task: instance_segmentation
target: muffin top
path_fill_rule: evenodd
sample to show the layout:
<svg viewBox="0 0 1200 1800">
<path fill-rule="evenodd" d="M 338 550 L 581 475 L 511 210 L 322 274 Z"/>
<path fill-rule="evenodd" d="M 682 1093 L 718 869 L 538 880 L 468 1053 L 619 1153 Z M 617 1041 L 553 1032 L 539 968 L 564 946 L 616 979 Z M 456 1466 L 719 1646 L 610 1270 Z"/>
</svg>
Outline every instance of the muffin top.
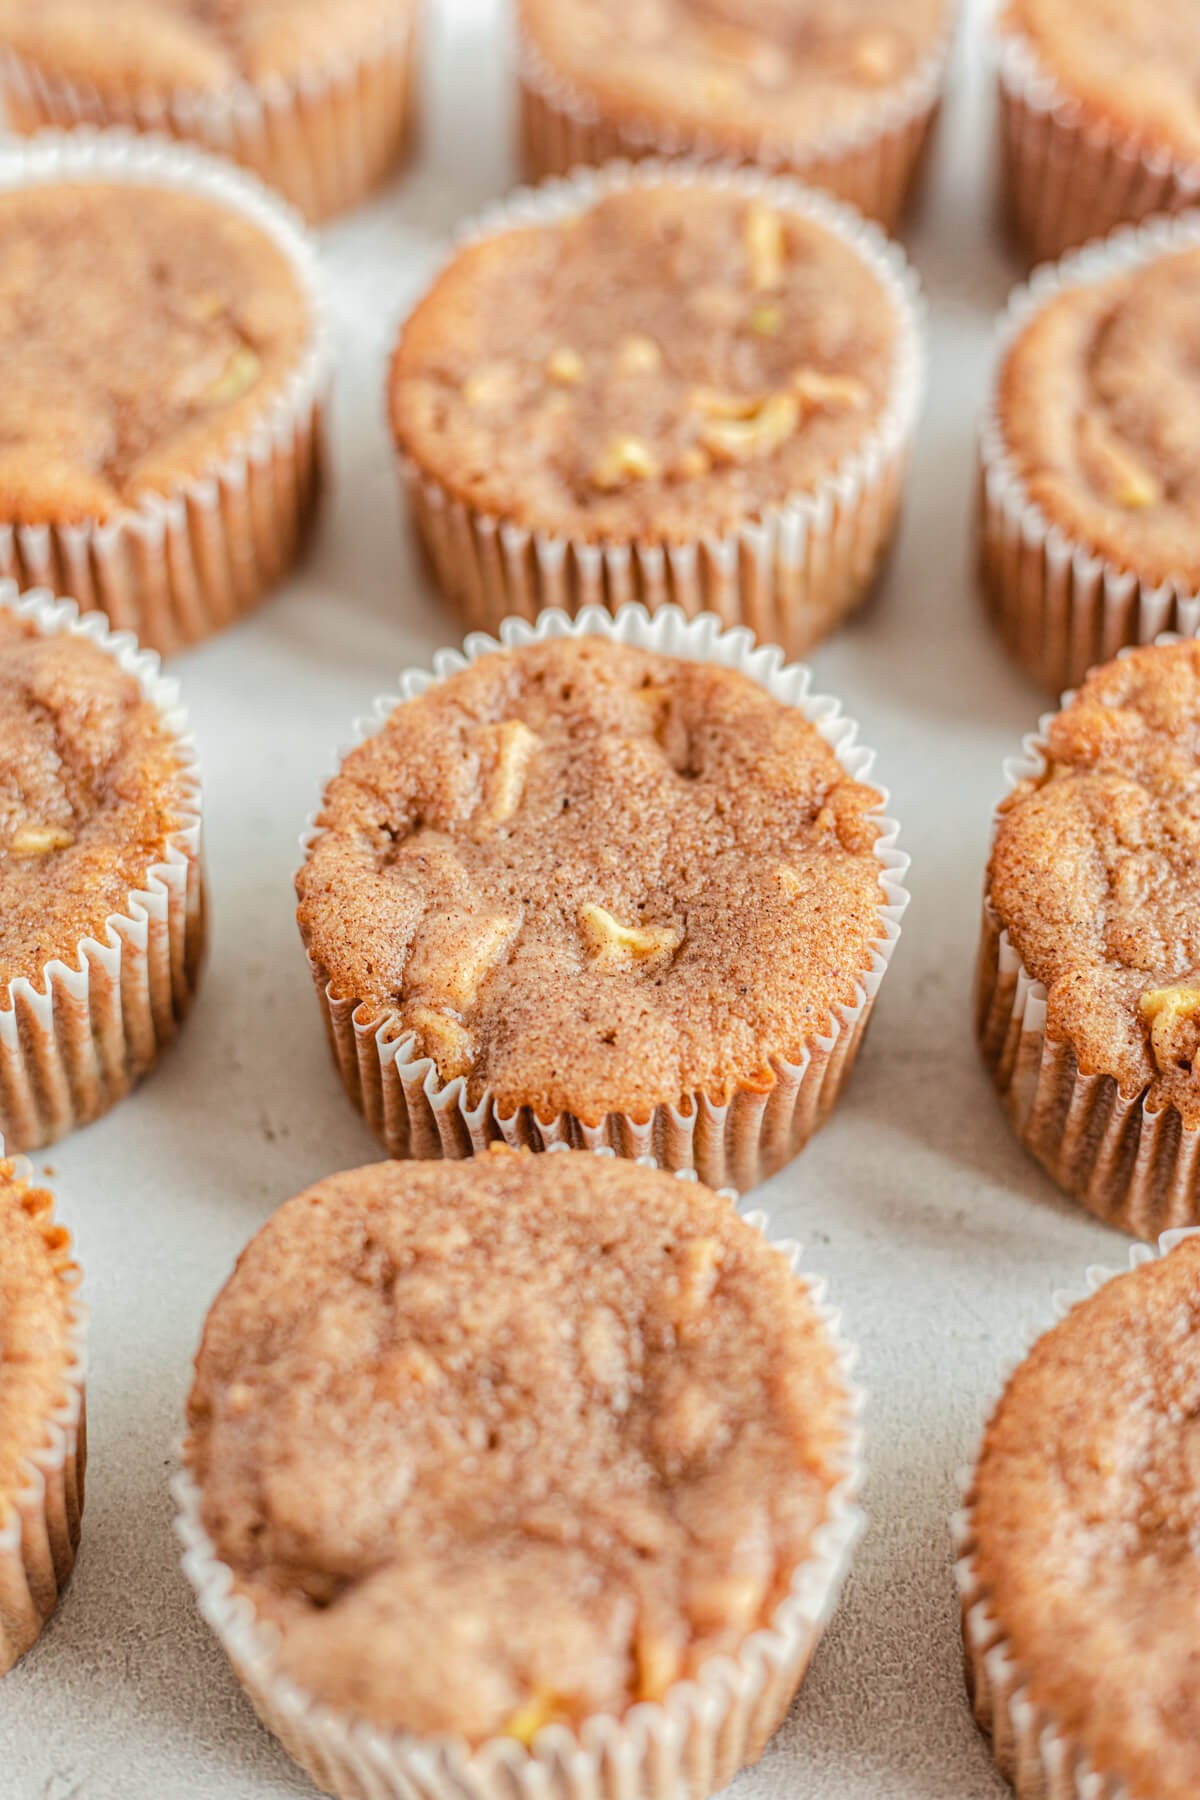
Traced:
<svg viewBox="0 0 1200 1800">
<path fill-rule="evenodd" d="M 1118 134 L 1183 161 L 1200 158 L 1200 47 L 1194 13 L 1178 0 L 1008 0 L 1002 21 L 1029 39 L 1042 65 L 1068 94 Z"/>
<path fill-rule="evenodd" d="M 1200 1753 L 1195 1672 L 1200 1655 L 1200 1482 L 1197 1478 L 1196 1420 L 1200 1410 L 1200 1240 L 1188 1238 L 1167 1256 L 1111 1281 L 1042 1338 L 1011 1381 L 987 1430 L 975 1484 L 976 1569 L 1034 1703 L 1045 1706 L 1104 1774 L 1125 1779 L 1131 1800 L 1193 1800 L 1200 1787 Z"/>
<path fill-rule="evenodd" d="M 1083 546 L 1154 586 L 1170 579 L 1189 592 L 1200 586 L 1200 248 L 1165 253 L 1130 271 L 1064 290 L 1036 313 L 1010 346 L 1000 371 L 997 400 L 1000 429 L 1011 460 L 1029 495 L 1045 516 Z"/>
<path fill-rule="evenodd" d="M 0 1160 L 0 1529 L 6 1524 L 11 1505 L 25 1485 L 24 1462 L 46 1442 L 48 1423 L 65 1398 L 67 1374 L 74 1356 L 72 1303 L 78 1272 L 70 1260 L 69 1234 L 52 1220 L 53 1196 L 16 1176 L 12 1161 Z"/>
<path fill-rule="evenodd" d="M 556 640 L 490 655 L 398 707 L 375 735 L 351 753 L 326 791 L 316 839 L 298 879 L 300 930 L 335 993 L 392 1009 L 445 1080 L 464 1075 L 472 1103 L 490 1089 L 503 1113 L 528 1104 L 543 1118 L 567 1110 L 595 1124 L 611 1111 L 647 1117 L 659 1104 L 684 1103 L 699 1090 L 720 1102 L 739 1086 L 772 1086 L 771 1055 L 797 1058 L 808 1039 L 829 1029 L 831 1008 L 851 1001 L 880 932 L 879 793 L 849 778 L 814 727 L 741 673 L 586 638 Z"/>
<path fill-rule="evenodd" d="M 1112 1074 L 1128 1097 L 1145 1088 L 1151 1108 L 1174 1104 L 1189 1125 L 1200 1123 L 1200 644 L 1192 640 L 1137 650 L 1095 670 L 1046 731 L 1048 766 L 1043 775 L 1022 782 L 1003 807 L 989 872 L 989 898 L 1028 971 L 1049 989 L 1048 1034 L 1073 1044 L 1083 1072 Z"/>
<path fill-rule="evenodd" d="M 111 655 L 81 637 L 68 634 L 41 636 L 31 624 L 0 608 L 0 1007 L 9 1007 L 8 983 L 21 976 L 41 987 L 44 964 L 57 957 L 75 967 L 82 937 L 104 938 L 104 922 L 111 914 L 127 912 L 130 892 L 144 886 L 149 867 L 164 860 L 167 840 L 195 804 L 175 740 L 155 707 Z"/>
<path fill-rule="evenodd" d="M 669 135 L 681 129 L 752 156 L 766 142 L 784 151 L 818 145 L 826 138 L 871 126 L 883 105 L 918 74 L 949 26 L 949 0 L 628 0 L 618 9 L 600 0 L 518 0 L 523 28 L 553 74 L 621 124 Z"/>
<path fill-rule="evenodd" d="M 541 1157 L 499 1149 L 472 1161 L 380 1165 L 332 1177 L 282 1207 L 249 1246 L 207 1320 L 189 1406 L 189 1466 L 201 1490 L 203 1525 L 259 1615 L 281 1630 L 280 1665 L 311 1695 L 383 1726 L 478 1741 L 503 1732 L 528 1741 L 543 1724 L 625 1712 L 769 1623 L 828 1513 L 845 1455 L 846 1401 L 834 1353 L 806 1290 L 782 1258 L 715 1193 L 659 1172 L 577 1151 Z"/>
<path fill-rule="evenodd" d="M 276 80 L 291 82 L 341 63 L 392 28 L 407 8 L 407 0 L 36 0 L 0 0 L 0 44 L 31 61 L 47 74 L 112 93 L 132 95 L 179 90 L 219 93 L 246 82 L 260 86 Z"/>
<path fill-rule="evenodd" d="M 0 389 L 0 519 L 28 524 L 102 519 L 203 473 L 262 417 L 296 368 L 313 329 L 308 302 L 283 253 L 259 227 L 212 200 L 161 187 L 97 181 L 67 181 L 0 191 L 0 349 L 5 367 Z"/>
<path fill-rule="evenodd" d="M 391 419 L 400 444 L 418 466 L 468 505 L 545 533 L 579 539 L 689 540 L 733 527 L 814 487 L 872 435 L 893 391 L 903 329 L 894 301 L 862 257 L 829 229 L 733 188 L 667 183 L 607 194 L 565 221 L 509 228 L 459 252 L 405 325 L 391 368 Z"/>
</svg>

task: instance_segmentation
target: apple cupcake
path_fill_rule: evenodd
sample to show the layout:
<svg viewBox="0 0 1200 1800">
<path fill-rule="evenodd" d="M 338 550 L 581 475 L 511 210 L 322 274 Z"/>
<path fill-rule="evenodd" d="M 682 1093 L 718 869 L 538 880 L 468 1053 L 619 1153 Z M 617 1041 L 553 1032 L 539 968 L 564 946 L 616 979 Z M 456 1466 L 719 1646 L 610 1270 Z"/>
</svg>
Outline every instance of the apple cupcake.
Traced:
<svg viewBox="0 0 1200 1800">
<path fill-rule="evenodd" d="M 392 362 L 388 408 L 414 522 L 442 591 L 466 624 L 493 629 L 510 614 L 532 618 L 546 605 L 673 601 L 691 614 L 707 608 L 798 654 L 835 626 L 864 598 L 892 540 L 923 381 L 916 283 L 900 252 L 854 215 L 787 182 L 767 183 L 758 174 L 645 164 L 611 169 L 522 195 L 473 230 L 406 323 Z"/>
<path fill-rule="evenodd" d="M 704 155 L 799 175 L 895 230 L 911 197 L 939 104 L 954 15 L 952 0 L 845 0 L 834 8 L 814 0 L 743 0 L 715 7 L 700 0 L 633 0 L 617 11 L 597 0 L 518 0 L 522 144 L 526 170 L 533 179 L 618 157 Z"/>
<path fill-rule="evenodd" d="M 571 1800 L 704 1798 L 757 1758 L 784 1716 L 835 1601 L 857 1528 L 858 1437 L 848 1355 L 814 1285 L 796 1273 L 794 1246 L 774 1246 L 722 1196 L 659 1171 L 579 1151 L 538 1158 L 499 1149 L 469 1164 L 385 1164 L 333 1176 L 283 1206 L 251 1243 L 210 1313 L 197 1359 L 178 1496 L 187 1575 L 260 1716 L 320 1785 L 349 1800 L 562 1795 Z"/>
<path fill-rule="evenodd" d="M 196 0 L 167 4 L 138 0 L 0 0 L 0 91 L 11 127 L 22 132 L 87 125 L 166 133 L 243 164 L 315 223 L 355 205 L 401 161 L 409 139 L 413 110 L 414 48 L 417 0 L 237 0 L 217 6 Z"/>
</svg>

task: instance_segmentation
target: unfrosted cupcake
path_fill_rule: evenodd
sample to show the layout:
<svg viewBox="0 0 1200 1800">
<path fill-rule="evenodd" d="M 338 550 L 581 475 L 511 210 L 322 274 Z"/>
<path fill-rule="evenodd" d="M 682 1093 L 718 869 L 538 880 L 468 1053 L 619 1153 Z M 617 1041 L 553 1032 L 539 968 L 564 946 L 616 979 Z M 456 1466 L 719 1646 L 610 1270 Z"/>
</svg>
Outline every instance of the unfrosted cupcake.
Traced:
<svg viewBox="0 0 1200 1800">
<path fill-rule="evenodd" d="M 1200 195 L 1200 47 L 1190 6 L 1167 0 L 1005 0 L 996 24 L 1004 193 L 1011 225 L 1031 261 L 1047 260 L 1125 223 L 1192 205 Z"/>
<path fill-rule="evenodd" d="M 989 604 L 1007 646 L 1035 680 L 1057 693 L 1129 642 L 1148 642 L 1165 629 L 1194 630 L 1200 623 L 1200 332 L 1200 222 L 1190 219 L 1144 226 L 1042 273 L 1010 304 L 994 388 L 982 435 L 982 573 Z"/>
<path fill-rule="evenodd" d="M 0 351 L 6 372 L 0 388 L 0 571 L 27 587 L 47 586 L 135 631 L 145 646 L 167 653 L 209 634 L 253 606 L 290 566 L 312 513 L 317 483 L 319 410 L 328 372 L 312 252 L 289 219 L 257 185 L 197 154 L 124 136 L 49 138 L 0 152 Z"/>
<path fill-rule="evenodd" d="M 399 162 L 411 132 L 415 0 L 171 0 L 0 0 L 0 89 L 13 128 L 30 133 L 47 127 L 126 126 L 192 140 L 251 169 L 315 222 L 359 202 Z"/>
<path fill-rule="evenodd" d="M 795 1264 L 717 1194 L 657 1171 L 582 1152 L 535 1158 L 501 1149 L 468 1164 L 386 1164 L 331 1177 L 281 1208 L 245 1251 L 206 1324 L 189 1404 L 181 1530 L 200 1601 L 262 1717 L 321 1785 L 353 1800 L 448 1794 L 593 1796 L 704 1797 L 757 1757 L 786 1712 L 836 1595 L 853 1535 L 857 1447 L 845 1354 Z"/>
<path fill-rule="evenodd" d="M 522 137 L 527 172 L 536 177 L 619 156 L 702 154 L 793 172 L 894 228 L 905 210 L 937 110 L 953 17 L 952 0 L 725 0 L 630 0 L 618 10 L 599 0 L 519 0 Z"/>
<path fill-rule="evenodd" d="M 1020 1139 L 1060 1184 L 1100 1217 L 1144 1238 L 1200 1218 L 1200 646 L 1190 639 L 1136 650 L 1096 670 L 1008 769 L 1015 785 L 998 810 L 986 885 L 978 1021 L 983 1053 Z"/>
<path fill-rule="evenodd" d="M 7 1672 L 37 1639 L 71 1572 L 80 1535 L 86 1456 L 84 1416 L 84 1316 L 75 1297 L 80 1276 L 67 1232 L 53 1221 L 53 1196 L 32 1184 L 25 1165 L 0 1159 L 0 1676 Z"/>
<path fill-rule="evenodd" d="M 1200 1379 L 1200 1239 L 1190 1236 L 1162 1256 L 1106 1281 L 1039 1341 L 1010 1381 L 987 1429 L 957 1530 L 967 1670 L 976 1718 L 990 1735 L 998 1765 L 1023 1800 L 1083 1795 L 1127 1800 L 1191 1800 L 1200 1788 L 1200 1745 L 1195 1728 L 1194 1670 L 1200 1655 L 1200 1509 L 1195 1471 L 1195 1408 Z"/>
<path fill-rule="evenodd" d="M 642 165 L 605 171 L 519 197 L 455 255 L 405 325 L 390 370 L 390 415 L 416 524 L 442 589 L 467 623 L 492 628 L 512 613 L 533 617 L 543 606 L 674 600 L 691 613 L 707 608 L 799 653 L 834 626 L 864 597 L 892 538 L 922 385 L 915 282 L 900 252 L 851 214 L 788 183 L 766 184 L 759 176 Z"/>
<path fill-rule="evenodd" d="M 80 620 L 73 606 L 34 595 L 19 601 L 10 584 L 0 582 L 0 1131 L 10 1150 L 30 1150 L 95 1119 L 127 1093 L 173 1039 L 195 991 L 205 940 L 199 774 L 176 687 L 159 676 L 157 659 L 108 634 L 97 614 Z"/>
<path fill-rule="evenodd" d="M 470 665 L 433 684 L 416 672 L 327 787 L 298 882 L 300 928 L 343 1081 L 391 1155 L 465 1155 L 500 1137 L 517 1144 L 604 1144 L 745 1189 L 791 1158 L 829 1114 L 854 1060 L 906 903 L 895 827 L 879 816 L 886 797 L 859 779 L 872 763 L 831 701 L 810 698 L 804 670 L 778 670 L 778 652 L 758 652 L 670 609 L 653 620 L 630 608 L 616 618 L 588 614 L 568 636 L 562 615 L 549 615 L 539 633 L 507 634 L 514 648 L 473 641 Z"/>
</svg>

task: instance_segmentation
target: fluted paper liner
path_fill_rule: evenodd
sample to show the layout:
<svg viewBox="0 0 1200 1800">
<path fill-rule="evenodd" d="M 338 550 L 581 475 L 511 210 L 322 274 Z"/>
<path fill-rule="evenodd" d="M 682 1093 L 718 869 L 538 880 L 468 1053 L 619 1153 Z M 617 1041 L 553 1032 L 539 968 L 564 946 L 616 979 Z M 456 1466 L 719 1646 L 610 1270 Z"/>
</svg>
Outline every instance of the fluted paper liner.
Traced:
<svg viewBox="0 0 1200 1800">
<path fill-rule="evenodd" d="M 999 98 L 1001 200 L 1009 226 L 1031 263 L 1051 260 L 1126 223 L 1133 223 L 1151 215 L 1182 210 L 1200 202 L 1200 164 L 1151 148 L 1117 128 L 1065 90 L 1040 61 L 1035 45 L 1015 26 L 1006 24 L 994 30 L 993 43 Z"/>
<path fill-rule="evenodd" d="M 797 1062 L 771 1056 L 772 1085 L 749 1080 L 721 1105 L 699 1092 L 683 1106 L 660 1104 L 646 1120 L 613 1113 L 594 1126 L 567 1112 L 545 1121 L 528 1105 L 505 1115 L 489 1092 L 471 1107 L 464 1077 L 443 1083 L 431 1058 L 417 1053 L 416 1040 L 391 1006 L 358 1002 L 333 990 L 329 974 L 310 952 L 309 962 L 331 1045 L 345 1088 L 391 1157 L 460 1158 L 481 1152 L 494 1141 L 541 1151 L 557 1144 L 588 1149 L 608 1147 L 627 1157 L 651 1155 L 665 1168 L 695 1170 L 709 1186 L 750 1188 L 790 1160 L 828 1116 L 850 1072 L 896 942 L 909 896 L 903 885 L 910 859 L 897 848 L 899 825 L 879 813 L 875 852 L 880 868 L 879 930 L 867 965 L 856 972 L 855 1000 L 835 1009 L 826 1034 L 811 1038 Z M 811 721 L 851 778 L 868 781 L 875 754 L 856 743 L 857 727 L 831 698 L 813 694 L 809 669 L 785 664 L 777 646 L 756 647 L 748 630 L 725 631 L 712 615 L 689 620 L 673 605 L 651 614 L 631 604 L 612 616 L 601 607 L 587 607 L 574 621 L 560 611 L 548 611 L 532 626 L 520 618 L 504 622 L 498 640 L 474 633 L 461 652 L 443 649 L 434 659 L 434 672 L 412 669 L 357 727 L 356 744 L 376 732 L 396 706 L 490 652 L 566 636 L 599 636 L 616 643 L 738 669 Z M 305 852 L 321 833 L 313 826 L 301 841 Z"/>
<path fill-rule="evenodd" d="M 1009 651 L 1035 681 L 1055 693 L 1079 683 L 1094 664 L 1112 659 L 1125 645 L 1149 643 L 1167 629 L 1190 635 L 1200 626 L 1200 595 L 1169 581 L 1156 586 L 1117 566 L 1046 517 L 1029 496 L 1007 447 L 998 386 L 1006 354 L 1035 317 L 1060 295 L 1146 265 L 1163 255 L 1200 246 L 1200 212 L 1177 219 L 1158 219 L 1142 227 L 1123 230 L 1052 267 L 1042 269 L 1011 298 L 998 332 L 992 389 L 983 418 L 980 437 L 979 546 L 981 577 L 988 608 Z"/>
<path fill-rule="evenodd" d="M 219 1560 L 201 1520 L 201 1495 L 186 1466 L 173 1483 L 185 1572 L 196 1591 L 201 1612 L 219 1640 L 261 1719 L 321 1787 L 348 1800 L 701 1800 L 758 1758 L 785 1716 L 838 1599 L 863 1518 L 856 1503 L 862 1477 L 861 1393 L 851 1377 L 857 1354 L 840 1337 L 840 1315 L 826 1304 L 824 1281 L 799 1274 L 800 1245 L 769 1238 L 767 1217 L 755 1212 L 745 1217 L 784 1256 L 807 1289 L 838 1359 L 839 1379 L 846 1396 L 844 1468 L 810 1548 L 769 1626 L 748 1636 L 737 1654 L 707 1661 L 694 1680 L 675 1683 L 659 1703 L 638 1703 L 622 1717 L 592 1716 L 577 1731 L 557 1724 L 540 1730 L 529 1749 L 511 1737 L 496 1737 L 473 1750 L 459 1738 L 424 1738 L 387 1730 L 318 1702 L 277 1669 L 278 1630 L 257 1618 L 249 1598 L 235 1591 L 232 1571 Z"/>
<path fill-rule="evenodd" d="M 0 1676 L 32 1646 L 52 1612 L 71 1573 L 79 1540 L 84 1499 L 86 1455 L 85 1387 L 87 1313 L 74 1297 L 69 1312 L 68 1360 L 61 1397 L 45 1424 L 41 1440 L 19 1465 L 19 1485 L 12 1504 L 6 1509 L 0 1500 Z M 66 1259 L 58 1274 L 73 1294 L 81 1278 L 78 1267 Z M 24 1159 L 13 1160 L 11 1180 L 38 1183 Z"/>
<path fill-rule="evenodd" d="M 1130 1800 L 1125 1781 L 1096 1769 L 1084 1746 L 1072 1739 L 1049 1709 L 1030 1698 L 1028 1678 L 993 1613 L 991 1592 L 982 1584 L 976 1562 L 978 1543 L 975 1519 L 976 1479 L 974 1469 L 963 1477 L 964 1506 L 951 1521 L 956 1558 L 955 1577 L 960 1598 L 967 1687 L 976 1721 L 990 1739 L 997 1766 L 1022 1800 Z M 1171 1252 L 1181 1240 L 1194 1234 L 1189 1228 L 1162 1233 L 1155 1250 L 1140 1244 L 1129 1249 L 1129 1268 Z M 1088 1295 L 1127 1271 L 1092 1266 L 1086 1273 Z M 1056 1315 L 1061 1320 L 1084 1295 L 1055 1294 Z"/>
<path fill-rule="evenodd" d="M 1154 1110 L 1145 1102 L 1145 1089 L 1127 1096 L 1112 1075 L 1081 1072 L 1072 1044 L 1047 1035 L 1047 988 L 1030 975 L 985 892 L 976 989 L 976 1030 L 982 1054 L 1017 1137 L 1056 1182 L 1098 1218 L 1134 1236 L 1154 1241 L 1162 1232 L 1200 1222 L 1200 1128 L 1186 1125 L 1173 1104 Z M 1045 735 L 1054 714 L 1042 718 L 1039 733 L 1027 736 L 1020 755 L 1005 762 L 1006 795 L 1023 780 L 1040 778 L 1048 764 Z M 993 819 L 992 843 L 1002 818 L 1002 802 Z M 1068 691 L 1061 702 L 1067 707 L 1075 696 Z M 1178 641 L 1171 633 L 1154 641 Z"/>
<path fill-rule="evenodd" d="M 401 161 L 413 133 L 416 3 L 397 6 L 394 17 L 358 52 L 345 51 L 294 80 L 275 75 L 254 84 L 245 80 L 224 90 L 108 92 L 77 84 L 0 46 L 0 97 L 13 129 L 23 132 L 118 127 L 189 142 L 247 168 L 315 224 L 355 205 Z"/>
<path fill-rule="evenodd" d="M 527 33 L 521 33 L 519 48 L 521 161 L 528 179 L 566 174 L 582 165 L 598 166 L 615 158 L 688 157 L 711 161 L 747 161 L 770 173 L 795 175 L 808 185 L 828 191 L 893 232 L 901 223 L 919 179 L 938 113 L 953 34 L 953 19 L 948 17 L 944 32 L 905 83 L 879 95 L 870 118 L 789 142 L 763 135 L 752 154 L 744 155 L 735 143 L 682 127 L 673 133 L 646 119 L 607 119 L 594 101 L 575 91 L 551 66 Z"/>
<path fill-rule="evenodd" d="M 521 225 L 554 223 L 575 216 L 608 194 L 642 186 L 709 185 L 754 197 L 819 225 L 850 247 L 880 283 L 895 316 L 896 344 L 889 403 L 861 443 L 812 488 L 766 508 L 730 531 L 678 542 L 655 538 L 593 542 L 541 532 L 468 506 L 405 452 L 400 453 L 401 479 L 416 528 L 439 586 L 468 628 L 494 630 L 510 615 L 532 619 L 550 605 L 573 613 L 586 604 L 675 603 L 691 614 L 712 610 L 728 625 L 746 624 L 760 637 L 799 655 L 841 621 L 866 595 L 894 536 L 925 377 L 919 282 L 900 249 L 848 207 L 786 179 L 749 169 L 650 161 L 579 170 L 569 179 L 522 191 L 466 228 L 457 248 L 496 236 Z"/>
<path fill-rule="evenodd" d="M 205 943 L 204 881 L 202 864 L 200 774 L 177 683 L 162 676 L 157 655 L 142 650 L 128 634 L 113 634 L 100 614 L 79 615 L 74 603 L 37 592 L 19 596 L 12 583 L 0 580 L 0 606 L 33 623 L 43 635 L 63 633 L 83 637 L 114 658 L 161 714 L 164 728 L 176 742 L 184 799 L 161 861 L 147 867 L 143 886 L 130 893 L 125 911 L 108 916 L 101 937 L 81 939 L 71 961 L 49 960 L 37 984 L 23 977 L 11 981 L 0 1001 L 0 1132 L 12 1153 L 40 1147 L 99 1117 L 131 1089 L 175 1036 L 194 995 Z"/>
<path fill-rule="evenodd" d="M 209 465 L 162 496 L 151 494 L 105 519 L 69 524 L 23 524 L 0 517 L 0 577 L 12 577 L 23 589 L 43 587 L 107 614 L 115 629 L 135 631 L 143 646 L 167 655 L 232 623 L 261 600 L 295 559 L 314 509 L 320 477 L 322 411 L 329 385 L 331 346 L 315 252 L 291 213 L 256 181 L 230 165 L 161 138 L 81 131 L 0 146 L 0 189 L 89 180 L 157 186 L 199 196 L 228 207 L 260 229 L 283 254 L 308 304 L 312 329 L 289 378 L 268 402 L 253 428 L 231 441 Z"/>
</svg>

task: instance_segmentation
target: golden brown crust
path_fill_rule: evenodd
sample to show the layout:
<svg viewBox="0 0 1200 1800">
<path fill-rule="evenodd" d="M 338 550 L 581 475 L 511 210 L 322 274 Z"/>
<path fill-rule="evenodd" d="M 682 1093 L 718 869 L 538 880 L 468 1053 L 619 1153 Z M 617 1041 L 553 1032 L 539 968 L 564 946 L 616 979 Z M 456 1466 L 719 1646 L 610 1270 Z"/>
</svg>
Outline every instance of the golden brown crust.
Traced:
<svg viewBox="0 0 1200 1800">
<path fill-rule="evenodd" d="M 103 938 L 108 916 L 127 913 L 130 893 L 145 886 L 148 870 L 165 859 L 167 841 L 191 806 L 177 744 L 165 728 L 161 714 L 111 656 L 85 639 L 69 634 L 41 635 L 32 624 L 0 609 L 0 1005 L 8 1005 L 8 984 L 21 976 L 42 987 L 45 964 L 57 958 L 75 967 L 82 937 Z"/>
<path fill-rule="evenodd" d="M 17 1179 L 12 1161 L 0 1161 L 0 1526 L 4 1523 L 24 1483 L 24 1463 L 45 1444 L 54 1414 L 64 1401 L 73 1351 L 72 1299 L 79 1274 L 72 1261 L 69 1235 L 53 1221 L 53 1196 L 24 1179 Z"/>
<path fill-rule="evenodd" d="M 1037 312 L 1007 352 L 998 383 L 998 420 L 1008 456 L 1031 500 L 1069 539 L 1153 586 L 1171 580 L 1186 594 L 1200 586 L 1200 250 L 1183 250 L 1159 256 L 1135 270 L 1061 292 Z"/>
<path fill-rule="evenodd" d="M 869 126 L 889 100 L 913 81 L 947 29 L 950 10 L 945 0 L 630 0 L 618 10 L 599 0 L 521 0 L 519 11 L 524 32 L 552 74 L 619 127 L 656 130 L 666 142 L 698 137 L 726 151 L 752 157 L 767 143 L 796 153 Z"/>
<path fill-rule="evenodd" d="M 1129 1097 L 1144 1089 L 1148 1106 L 1173 1105 L 1190 1126 L 1200 1121 L 1200 645 L 1191 640 L 1173 645 L 1141 648 L 1095 671 L 1047 730 L 1049 765 L 1045 775 L 1021 782 L 1003 809 L 989 869 L 988 898 L 1028 972 L 1048 989 L 1048 1035 L 1072 1043 L 1082 1072 L 1110 1074 Z"/>
<path fill-rule="evenodd" d="M 900 325 L 895 307 L 864 260 L 829 230 L 758 200 L 701 183 L 636 187 L 604 197 L 570 220 L 506 230 L 459 253 L 406 324 L 392 364 L 389 413 L 398 444 L 419 468 L 467 506 L 547 534 L 581 540 L 688 542 L 735 527 L 817 486 L 870 439 L 894 391 Z"/>
<path fill-rule="evenodd" d="M 341 65 L 348 57 L 369 51 L 397 22 L 398 0 L 216 0 L 96 0 L 0 0 L 0 42 L 47 73 L 115 97 L 184 91 L 218 94 L 244 82 L 261 85 L 277 80 L 293 82 Z"/>
<path fill-rule="evenodd" d="M 396 1010 L 445 1079 L 464 1073 L 473 1099 L 488 1089 L 504 1112 L 529 1104 L 544 1118 L 566 1111 L 595 1124 L 611 1111 L 646 1117 L 655 1107 L 772 1083 L 771 1056 L 795 1060 L 869 969 L 882 896 L 875 846 L 879 793 L 850 779 L 813 726 L 740 673 L 584 638 L 494 653 L 394 711 L 381 730 L 350 755 L 326 792 L 318 836 L 298 879 L 300 930 L 337 993 Z"/>
<path fill-rule="evenodd" d="M 775 1612 L 829 1507 L 845 1451 L 845 1400 L 833 1350 L 808 1296 L 782 1258 L 715 1193 L 658 1172 L 580 1152 L 541 1157 L 498 1150 L 466 1163 L 386 1164 L 332 1177 L 282 1208 L 249 1247 L 207 1321 L 189 1408 L 189 1465 L 201 1489 L 203 1524 L 259 1616 L 281 1628 L 280 1666 L 316 1698 L 387 1727 L 480 1740 L 502 1731 L 528 1740 L 541 1724 L 623 1711 L 739 1645 Z"/>
<path fill-rule="evenodd" d="M 307 299 L 283 253 L 260 228 L 211 199 L 151 186 L 83 181 L 0 192 L 0 339 L 6 372 L 0 388 L 0 520 L 24 525 L 104 519 L 151 494 L 163 494 L 201 476 L 268 413 L 303 357 L 313 330 Z"/>
<path fill-rule="evenodd" d="M 975 1483 L 976 1572 L 1029 1694 L 1104 1774 L 1125 1779 L 1132 1800 L 1191 1800 L 1200 1788 L 1200 1738 L 1194 1670 L 1200 1655 L 1200 1484 L 1197 1480 L 1196 1412 L 1200 1383 L 1200 1240 L 1192 1238 L 1166 1256 L 1106 1285 L 1040 1341 L 1013 1377 L 987 1430 Z"/>
<path fill-rule="evenodd" d="M 1091 120 L 1112 130 L 1122 140 L 1137 140 L 1145 148 L 1190 164 L 1200 158 L 1200 47 L 1191 10 L 1176 0 L 1008 0 L 1001 23 L 1029 39 L 1042 65 Z"/>
</svg>

